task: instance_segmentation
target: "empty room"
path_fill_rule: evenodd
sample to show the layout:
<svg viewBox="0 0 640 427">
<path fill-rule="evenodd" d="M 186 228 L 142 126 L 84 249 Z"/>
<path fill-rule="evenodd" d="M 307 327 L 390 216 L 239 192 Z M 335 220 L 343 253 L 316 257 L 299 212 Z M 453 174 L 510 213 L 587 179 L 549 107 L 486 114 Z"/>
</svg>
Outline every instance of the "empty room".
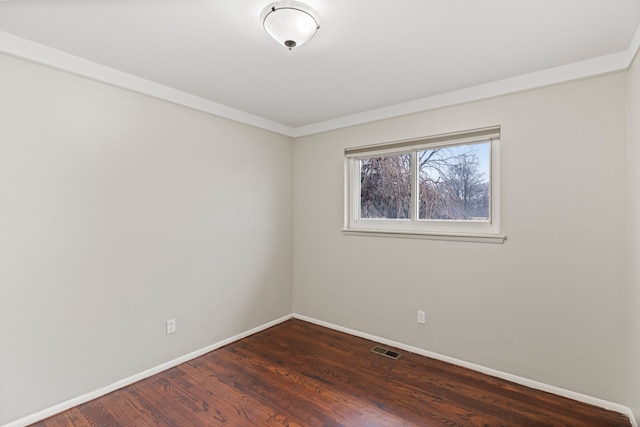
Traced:
<svg viewBox="0 0 640 427">
<path fill-rule="evenodd" d="M 0 0 L 0 426 L 568 426 L 639 426 L 640 416 L 640 58 L 640 0 L 394 0 L 223 1 L 219 0 Z"/>
</svg>

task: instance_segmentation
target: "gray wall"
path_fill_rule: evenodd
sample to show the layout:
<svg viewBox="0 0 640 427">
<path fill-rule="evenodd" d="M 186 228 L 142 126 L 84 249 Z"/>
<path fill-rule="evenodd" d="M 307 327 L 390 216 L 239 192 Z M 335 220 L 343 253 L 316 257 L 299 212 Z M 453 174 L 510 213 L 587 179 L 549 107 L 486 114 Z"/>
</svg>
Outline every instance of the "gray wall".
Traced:
<svg viewBox="0 0 640 427">
<path fill-rule="evenodd" d="M 296 313 L 541 382 L 623 404 L 627 401 L 626 262 L 626 180 L 625 171 L 626 111 L 625 74 L 621 73 L 437 110 L 297 139 L 294 148 L 294 309 Z M 343 236 L 340 231 L 343 224 L 343 148 L 477 128 L 501 124 L 501 199 L 502 231 L 508 236 L 504 245 L 391 238 Z M 417 309 L 427 310 L 427 326 L 416 324 Z"/>
<path fill-rule="evenodd" d="M 627 74 L 627 91 L 628 95 L 627 104 L 627 130 L 628 150 L 627 154 L 628 194 L 628 242 L 629 246 L 628 259 L 628 317 L 629 345 L 628 361 L 629 377 L 629 404 L 636 416 L 640 421 L 640 61 L 637 57 Z"/>
<path fill-rule="evenodd" d="M 92 391 L 291 313 L 292 301 L 292 139 L 5 56 L 0 58 L 0 325 L 0 425 Z M 177 334 L 165 336 L 165 319 L 177 319 Z"/>
</svg>

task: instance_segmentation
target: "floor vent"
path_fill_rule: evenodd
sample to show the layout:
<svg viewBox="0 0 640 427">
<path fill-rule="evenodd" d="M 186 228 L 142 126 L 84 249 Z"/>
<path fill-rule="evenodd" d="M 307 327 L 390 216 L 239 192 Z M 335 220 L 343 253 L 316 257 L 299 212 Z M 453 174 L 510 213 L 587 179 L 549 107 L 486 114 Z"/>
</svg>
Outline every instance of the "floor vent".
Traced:
<svg viewBox="0 0 640 427">
<path fill-rule="evenodd" d="M 401 354 L 397 352 L 381 347 L 377 346 L 375 346 L 371 351 L 374 353 L 387 357 L 391 358 L 395 360 L 399 358 L 400 358 Z"/>
</svg>

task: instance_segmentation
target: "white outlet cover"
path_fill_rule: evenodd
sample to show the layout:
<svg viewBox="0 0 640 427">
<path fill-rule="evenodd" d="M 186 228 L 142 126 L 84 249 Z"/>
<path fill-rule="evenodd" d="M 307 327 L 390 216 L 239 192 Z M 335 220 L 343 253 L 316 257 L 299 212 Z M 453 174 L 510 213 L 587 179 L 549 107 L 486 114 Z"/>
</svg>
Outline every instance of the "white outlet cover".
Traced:
<svg viewBox="0 0 640 427">
<path fill-rule="evenodd" d="M 167 334 L 171 334 L 176 332 L 176 324 L 175 319 L 171 319 L 166 321 L 166 332 Z"/>
<path fill-rule="evenodd" d="M 426 324 L 426 319 L 425 312 L 423 311 L 418 311 L 417 314 L 417 320 L 419 324 Z"/>
</svg>

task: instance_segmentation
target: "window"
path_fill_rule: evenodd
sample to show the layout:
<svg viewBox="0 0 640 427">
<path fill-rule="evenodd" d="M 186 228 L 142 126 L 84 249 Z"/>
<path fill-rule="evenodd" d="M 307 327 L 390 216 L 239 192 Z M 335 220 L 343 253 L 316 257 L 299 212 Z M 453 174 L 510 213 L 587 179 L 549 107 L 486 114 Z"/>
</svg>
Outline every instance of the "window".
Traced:
<svg viewBox="0 0 640 427">
<path fill-rule="evenodd" d="M 411 236 L 452 240 L 479 241 L 502 243 L 506 237 L 499 234 L 498 156 L 500 127 L 493 127 L 406 141 L 345 149 L 346 196 L 345 201 L 345 233 Z"/>
</svg>

